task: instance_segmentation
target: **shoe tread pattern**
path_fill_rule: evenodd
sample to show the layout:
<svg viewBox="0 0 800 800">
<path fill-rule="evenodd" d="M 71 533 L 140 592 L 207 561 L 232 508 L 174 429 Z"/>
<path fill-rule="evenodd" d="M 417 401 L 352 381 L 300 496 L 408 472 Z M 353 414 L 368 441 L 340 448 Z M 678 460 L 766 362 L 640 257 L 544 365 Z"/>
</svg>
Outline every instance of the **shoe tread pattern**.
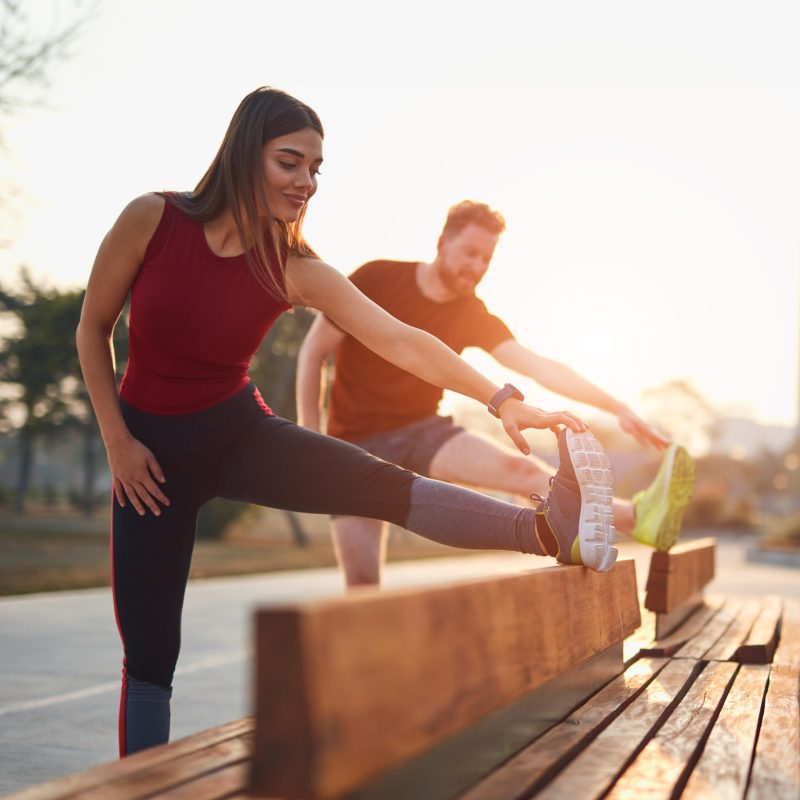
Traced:
<svg viewBox="0 0 800 800">
<path fill-rule="evenodd" d="M 582 553 L 593 553 L 592 557 L 584 560 L 586 566 L 598 571 L 608 571 L 616 561 L 618 550 L 613 546 L 618 541 L 613 523 L 613 478 L 608 457 L 599 441 L 590 432 L 578 433 L 567 430 L 567 443 L 574 470 L 581 490 L 582 506 L 582 542 L 588 546 L 581 548 Z"/>
</svg>

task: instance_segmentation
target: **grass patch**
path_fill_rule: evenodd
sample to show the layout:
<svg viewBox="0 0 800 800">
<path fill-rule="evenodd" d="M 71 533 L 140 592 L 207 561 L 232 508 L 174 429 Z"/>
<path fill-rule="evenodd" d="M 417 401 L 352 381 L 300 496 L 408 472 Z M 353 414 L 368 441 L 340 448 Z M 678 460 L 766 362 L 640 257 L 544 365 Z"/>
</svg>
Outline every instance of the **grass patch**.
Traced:
<svg viewBox="0 0 800 800">
<path fill-rule="evenodd" d="M 110 586 L 109 539 L 108 533 L 44 532 L 0 530 L 0 596 L 52 591 Z M 336 562 L 330 541 L 313 539 L 306 547 L 299 547 L 288 541 L 263 539 L 196 541 L 190 579 L 263 573 L 284 570 L 334 566 Z M 388 560 L 398 560 L 450 556 L 470 551 L 460 551 L 406 534 L 392 537 L 389 544 Z"/>
</svg>

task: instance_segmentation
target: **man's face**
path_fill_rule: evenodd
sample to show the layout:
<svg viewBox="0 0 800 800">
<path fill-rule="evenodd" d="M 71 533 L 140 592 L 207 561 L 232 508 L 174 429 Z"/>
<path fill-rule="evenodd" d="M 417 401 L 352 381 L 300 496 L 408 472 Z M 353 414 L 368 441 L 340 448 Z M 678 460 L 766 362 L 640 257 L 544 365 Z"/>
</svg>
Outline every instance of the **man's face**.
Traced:
<svg viewBox="0 0 800 800">
<path fill-rule="evenodd" d="M 442 282 L 449 291 L 459 296 L 471 295 L 487 270 L 497 244 L 499 236 L 478 225 L 469 225 L 459 232 L 445 235 L 440 239 L 438 255 L 439 276 Z"/>
</svg>

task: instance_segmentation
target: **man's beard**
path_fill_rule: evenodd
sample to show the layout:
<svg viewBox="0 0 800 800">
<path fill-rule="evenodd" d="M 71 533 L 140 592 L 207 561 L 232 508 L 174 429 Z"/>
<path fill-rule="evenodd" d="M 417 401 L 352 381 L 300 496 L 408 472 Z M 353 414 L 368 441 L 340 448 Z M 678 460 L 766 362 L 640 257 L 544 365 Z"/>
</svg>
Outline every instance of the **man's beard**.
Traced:
<svg viewBox="0 0 800 800">
<path fill-rule="evenodd" d="M 448 291 L 459 296 L 473 296 L 479 280 L 470 273 L 466 271 L 462 272 L 451 272 L 445 268 L 440 270 L 440 280 Z"/>
</svg>

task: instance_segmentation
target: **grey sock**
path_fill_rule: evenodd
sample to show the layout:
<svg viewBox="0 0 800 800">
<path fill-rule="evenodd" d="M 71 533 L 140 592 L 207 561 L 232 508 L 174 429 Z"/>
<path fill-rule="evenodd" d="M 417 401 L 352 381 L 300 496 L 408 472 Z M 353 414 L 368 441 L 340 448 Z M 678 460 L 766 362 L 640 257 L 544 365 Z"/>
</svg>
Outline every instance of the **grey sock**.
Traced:
<svg viewBox="0 0 800 800">
<path fill-rule="evenodd" d="M 535 512 L 533 508 L 516 506 L 467 489 L 443 482 L 417 476 L 412 484 L 410 507 L 406 523 L 407 529 L 429 539 L 455 547 L 474 549 L 496 549 L 546 555 L 537 538 L 535 527 Z"/>
<path fill-rule="evenodd" d="M 170 718 L 170 700 L 173 689 L 138 679 L 128 675 L 125 702 L 125 751 L 128 755 L 153 746 L 165 743 L 169 740 Z"/>
</svg>

